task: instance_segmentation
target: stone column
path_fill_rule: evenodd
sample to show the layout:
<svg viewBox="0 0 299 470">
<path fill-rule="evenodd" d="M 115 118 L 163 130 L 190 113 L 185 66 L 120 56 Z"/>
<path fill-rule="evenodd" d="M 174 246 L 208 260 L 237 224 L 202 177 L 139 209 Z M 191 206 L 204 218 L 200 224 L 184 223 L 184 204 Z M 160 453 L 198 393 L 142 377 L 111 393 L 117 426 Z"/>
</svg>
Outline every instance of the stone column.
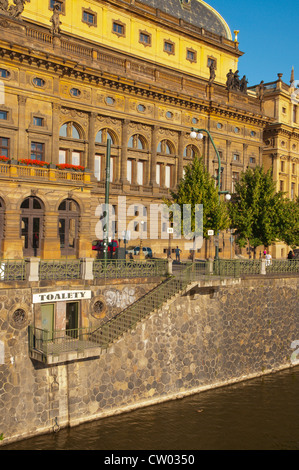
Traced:
<svg viewBox="0 0 299 470">
<path fill-rule="evenodd" d="M 51 163 L 56 164 L 60 163 L 59 162 L 59 141 L 60 121 L 60 112 L 61 106 L 57 103 L 52 103 L 52 150 Z"/>
<path fill-rule="evenodd" d="M 120 176 L 120 182 L 128 184 L 127 177 L 127 152 L 128 136 L 128 132 L 129 120 L 125 119 L 122 123 L 121 147 L 121 162 L 120 169 L 121 167 Z"/>
<path fill-rule="evenodd" d="M 183 176 L 183 160 L 184 142 L 184 138 L 183 133 L 181 130 L 179 133 L 178 153 L 178 160 L 177 179 L 177 184 L 179 183 Z"/>
<path fill-rule="evenodd" d="M 19 160 L 28 158 L 29 156 L 28 151 L 29 153 L 28 142 L 28 136 L 26 132 L 26 102 L 27 98 L 23 96 L 19 95 L 18 98 L 18 146 L 17 155 L 13 155 L 13 158 Z"/>
<path fill-rule="evenodd" d="M 248 144 L 245 144 L 244 142 L 243 147 L 243 171 L 245 172 L 247 167 L 249 163 L 247 160 L 248 154 Z"/>
<path fill-rule="evenodd" d="M 89 116 L 89 124 L 88 141 L 89 139 L 88 146 L 88 150 L 87 167 L 91 172 L 93 176 L 94 174 L 95 158 L 95 132 L 97 113 L 91 112 Z"/>
<path fill-rule="evenodd" d="M 156 179 L 156 174 L 157 154 L 157 150 L 158 130 L 158 126 L 153 126 L 152 131 L 151 153 L 150 168 L 150 185 L 154 187 L 157 186 Z"/>
<path fill-rule="evenodd" d="M 61 255 L 60 248 L 60 240 L 58 234 L 58 212 L 54 211 L 46 211 L 44 215 L 44 236 L 41 241 L 41 259 L 60 259 Z"/>
</svg>

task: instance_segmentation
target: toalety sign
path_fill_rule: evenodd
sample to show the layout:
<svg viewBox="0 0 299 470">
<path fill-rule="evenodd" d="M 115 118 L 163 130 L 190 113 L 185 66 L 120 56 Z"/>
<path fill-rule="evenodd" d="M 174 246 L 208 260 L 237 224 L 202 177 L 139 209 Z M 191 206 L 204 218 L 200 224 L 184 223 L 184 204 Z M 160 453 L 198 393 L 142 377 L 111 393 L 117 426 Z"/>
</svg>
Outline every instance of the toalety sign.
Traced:
<svg viewBox="0 0 299 470">
<path fill-rule="evenodd" d="M 33 294 L 33 303 L 39 303 L 54 302 L 74 300 L 80 300 L 91 299 L 91 291 L 81 290 L 77 290 L 79 291 L 63 291 L 49 292 L 43 293 Z"/>
</svg>

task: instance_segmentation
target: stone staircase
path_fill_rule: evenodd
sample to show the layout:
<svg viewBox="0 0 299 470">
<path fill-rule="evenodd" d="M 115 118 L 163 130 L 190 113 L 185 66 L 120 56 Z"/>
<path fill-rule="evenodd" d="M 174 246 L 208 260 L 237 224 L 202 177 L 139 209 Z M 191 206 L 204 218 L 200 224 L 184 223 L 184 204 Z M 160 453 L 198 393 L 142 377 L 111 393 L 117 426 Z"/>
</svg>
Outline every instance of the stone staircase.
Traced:
<svg viewBox="0 0 299 470">
<path fill-rule="evenodd" d="M 165 304 L 173 301 L 185 291 L 190 289 L 196 283 L 196 279 L 199 274 L 194 264 L 190 264 L 176 271 L 173 276 L 164 281 L 158 286 L 135 302 L 99 328 L 90 333 L 90 340 L 98 344 L 100 348 L 105 350 L 125 333 L 135 328 L 138 323 L 159 309 Z"/>
</svg>

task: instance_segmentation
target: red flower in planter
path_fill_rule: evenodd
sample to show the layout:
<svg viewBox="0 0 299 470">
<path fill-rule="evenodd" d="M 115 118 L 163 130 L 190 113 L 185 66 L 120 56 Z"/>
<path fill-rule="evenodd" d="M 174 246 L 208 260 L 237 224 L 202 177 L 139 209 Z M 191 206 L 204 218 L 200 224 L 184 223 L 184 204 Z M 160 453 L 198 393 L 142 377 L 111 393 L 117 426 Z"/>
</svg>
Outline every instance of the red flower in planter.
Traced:
<svg viewBox="0 0 299 470">
<path fill-rule="evenodd" d="M 65 163 L 66 164 L 57 164 L 56 167 L 61 170 L 70 170 L 83 171 L 86 169 L 82 166 L 78 165 L 74 165 Z"/>
<path fill-rule="evenodd" d="M 42 167 L 47 166 L 50 164 L 48 163 L 43 161 L 28 159 L 20 159 L 19 162 L 27 165 L 40 166 Z"/>
<path fill-rule="evenodd" d="M 9 160 L 9 158 L 5 156 L 0 156 L 0 162 L 4 162 L 3 161 L 5 162 Z"/>
</svg>

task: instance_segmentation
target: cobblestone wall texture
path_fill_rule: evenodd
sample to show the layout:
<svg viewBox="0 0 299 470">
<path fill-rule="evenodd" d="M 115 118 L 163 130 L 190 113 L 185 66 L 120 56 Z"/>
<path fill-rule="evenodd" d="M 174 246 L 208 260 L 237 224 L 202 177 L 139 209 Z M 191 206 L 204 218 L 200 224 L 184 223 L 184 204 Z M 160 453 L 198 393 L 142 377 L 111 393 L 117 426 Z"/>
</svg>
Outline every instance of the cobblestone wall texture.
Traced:
<svg viewBox="0 0 299 470">
<path fill-rule="evenodd" d="M 299 278 L 288 278 L 282 279 L 249 279 L 212 285 L 203 285 L 195 287 L 139 324 L 135 330 L 127 333 L 105 353 L 95 358 L 48 367 L 29 359 L 26 321 L 11 320 L 7 306 L 28 301 L 27 292 L 1 292 L 2 309 L 0 313 L 0 339 L 5 347 L 5 361 L 0 366 L 0 432 L 5 438 L 2 444 L 43 432 L 51 432 L 68 425 L 72 426 L 91 420 L 180 397 L 206 389 L 227 384 L 291 366 L 292 342 L 299 339 L 299 313 L 298 290 Z"/>
</svg>

